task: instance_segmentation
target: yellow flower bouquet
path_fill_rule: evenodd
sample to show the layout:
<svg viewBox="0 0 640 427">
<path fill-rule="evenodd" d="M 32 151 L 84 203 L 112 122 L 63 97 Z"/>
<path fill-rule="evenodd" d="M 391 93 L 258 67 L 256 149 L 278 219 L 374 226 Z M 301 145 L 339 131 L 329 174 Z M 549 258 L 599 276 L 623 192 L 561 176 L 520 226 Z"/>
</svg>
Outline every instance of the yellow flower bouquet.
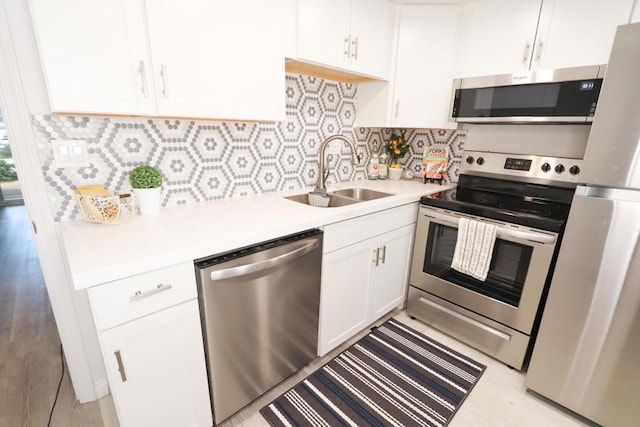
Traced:
<svg viewBox="0 0 640 427">
<path fill-rule="evenodd" d="M 390 158 L 390 168 L 403 168 L 399 161 L 409 150 L 409 147 L 406 142 L 403 135 L 398 135 L 393 133 L 390 138 L 390 139 L 386 145 L 386 150 L 389 154 Z"/>
</svg>

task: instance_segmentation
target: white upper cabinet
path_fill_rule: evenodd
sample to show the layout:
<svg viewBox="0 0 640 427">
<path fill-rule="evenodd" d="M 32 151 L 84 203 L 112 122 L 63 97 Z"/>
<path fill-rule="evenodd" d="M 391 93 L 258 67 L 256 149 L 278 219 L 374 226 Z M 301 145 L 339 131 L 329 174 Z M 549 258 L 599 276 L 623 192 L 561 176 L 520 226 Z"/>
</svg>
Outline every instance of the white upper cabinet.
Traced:
<svg viewBox="0 0 640 427">
<path fill-rule="evenodd" d="M 154 110 L 152 89 L 147 76 L 150 61 L 146 45 L 142 3 L 126 1 L 103 2 L 84 0 L 31 0 L 31 9 L 52 111 L 118 114 L 151 114 Z"/>
<path fill-rule="evenodd" d="M 351 0 L 351 9 L 351 69 L 356 72 L 388 80 L 390 68 L 392 64 L 392 45 L 394 37 L 394 7 L 388 0 Z"/>
<path fill-rule="evenodd" d="M 301 61 L 360 74 L 375 78 L 384 79 L 388 78 L 391 56 L 393 32 L 394 6 L 387 0 L 298 0 L 297 43 L 297 59 Z"/>
<path fill-rule="evenodd" d="M 488 0 L 464 6 L 460 19 L 459 54 L 456 67 L 456 77 L 465 76 L 508 73 L 538 69 L 559 68 L 606 63 L 617 26 L 628 22 L 634 0 L 617 0 L 613 2 L 593 0 Z"/>
<path fill-rule="evenodd" d="M 584 65 L 603 64 L 608 62 L 617 26 L 628 23 L 634 1 L 628 0 L 605 1 L 599 0 L 544 0 L 539 22 L 534 53 L 532 59 L 532 68 L 540 69 L 559 68 Z"/>
<path fill-rule="evenodd" d="M 266 2 L 258 0 L 242 0 L 226 1 L 194 0 L 176 2 L 172 0 L 153 0 L 146 3 L 147 16 L 154 80 L 157 84 L 158 114 L 163 116 L 210 117 L 226 119 L 241 118 L 267 120 L 282 120 L 284 116 L 284 50 L 275 49 L 279 40 L 277 30 L 278 2 Z"/>
<path fill-rule="evenodd" d="M 96 0 L 31 0 L 35 28 L 53 112 L 71 112 L 253 120 L 278 120 L 284 118 L 284 48 L 278 33 L 277 18 L 283 10 L 281 1 L 239 0 L 231 2 L 192 0 L 178 2 L 165 0 L 100 2 Z"/>
<path fill-rule="evenodd" d="M 448 120 L 455 54 L 456 26 L 456 9 L 449 7 L 410 7 L 402 9 L 399 31 L 397 61 L 394 83 L 392 114 L 392 125 L 396 127 L 455 128 L 457 124 Z"/>
<path fill-rule="evenodd" d="M 458 53 L 455 77 L 508 73 L 528 70 L 541 6 L 541 0 L 488 0 L 481 2 L 475 2 L 462 8 L 460 15 L 459 26 Z"/>
<path fill-rule="evenodd" d="M 298 45 L 297 51 L 298 59 L 338 68 L 347 68 L 349 63 L 349 41 L 351 1 L 347 0 L 298 0 L 297 41 Z"/>
<path fill-rule="evenodd" d="M 457 123 L 448 120 L 452 82 L 454 75 L 454 63 L 456 51 L 458 8 L 454 6 L 414 6 L 404 6 L 400 7 L 395 72 L 390 82 L 369 82 L 358 85 L 358 112 L 356 119 L 356 126 L 422 128 L 457 128 Z"/>
</svg>

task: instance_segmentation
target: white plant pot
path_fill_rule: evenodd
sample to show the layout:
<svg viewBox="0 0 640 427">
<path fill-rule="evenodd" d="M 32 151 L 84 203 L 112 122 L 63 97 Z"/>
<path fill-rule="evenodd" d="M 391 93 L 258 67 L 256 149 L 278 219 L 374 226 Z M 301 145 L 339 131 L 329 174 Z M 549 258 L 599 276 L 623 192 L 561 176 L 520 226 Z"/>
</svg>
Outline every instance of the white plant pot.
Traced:
<svg viewBox="0 0 640 427">
<path fill-rule="evenodd" d="M 161 187 L 156 188 L 142 189 L 133 189 L 134 194 L 136 194 L 138 201 L 139 210 L 141 215 L 155 215 L 160 212 L 161 202 Z"/>
<path fill-rule="evenodd" d="M 401 168 L 389 168 L 388 171 L 389 179 L 396 180 L 400 180 L 402 177 L 403 173 L 403 169 Z"/>
</svg>

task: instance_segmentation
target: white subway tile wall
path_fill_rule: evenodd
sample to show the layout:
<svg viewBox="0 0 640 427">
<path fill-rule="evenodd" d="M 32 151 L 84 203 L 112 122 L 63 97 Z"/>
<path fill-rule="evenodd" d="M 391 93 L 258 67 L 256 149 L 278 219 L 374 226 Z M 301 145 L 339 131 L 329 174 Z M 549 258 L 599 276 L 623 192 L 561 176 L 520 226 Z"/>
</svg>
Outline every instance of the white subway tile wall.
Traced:
<svg viewBox="0 0 640 427">
<path fill-rule="evenodd" d="M 353 139 L 362 158 L 360 165 L 352 166 L 348 148 L 344 144 L 340 154 L 329 154 L 327 163 L 330 169 L 329 184 L 341 181 L 366 178 L 366 166 L 373 150 L 380 150 L 384 141 L 388 140 L 393 130 L 384 128 L 355 128 L 357 85 L 341 83 L 308 76 L 286 74 L 286 120 L 281 122 L 264 122 L 256 123 L 219 121 L 53 115 L 34 115 L 33 122 L 40 161 L 48 190 L 50 205 L 56 221 L 79 219 L 72 192 L 79 185 L 102 184 L 113 193 L 129 192 L 128 172 L 137 165 L 148 164 L 159 168 L 163 176 L 163 206 L 174 206 L 299 188 L 314 185 L 318 175 L 318 149 L 323 140 L 333 134 L 341 134 Z M 403 130 L 410 149 L 404 160 L 405 165 L 419 175 L 421 157 L 427 147 L 448 148 L 451 158 L 448 182 L 456 182 L 465 138 L 465 131 L 422 129 Z M 90 167 L 78 168 L 58 168 L 54 165 L 51 141 L 57 139 L 83 139 L 87 141 Z"/>
</svg>

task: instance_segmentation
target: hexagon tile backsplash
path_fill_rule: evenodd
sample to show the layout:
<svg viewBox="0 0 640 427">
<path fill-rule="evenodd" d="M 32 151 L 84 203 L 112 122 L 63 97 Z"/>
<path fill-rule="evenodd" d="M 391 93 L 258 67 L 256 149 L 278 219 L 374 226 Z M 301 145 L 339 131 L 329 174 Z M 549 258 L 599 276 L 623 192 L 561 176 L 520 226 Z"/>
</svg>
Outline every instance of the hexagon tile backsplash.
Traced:
<svg viewBox="0 0 640 427">
<path fill-rule="evenodd" d="M 164 177 L 163 206 L 171 206 L 301 188 L 314 185 L 317 178 L 318 149 L 323 140 L 332 134 L 342 134 L 353 139 L 363 159 L 358 167 L 352 165 L 348 148 L 343 144 L 340 154 L 329 154 L 327 163 L 330 169 L 329 183 L 366 177 L 366 165 L 373 150 L 379 150 L 383 141 L 388 140 L 392 130 L 377 128 L 354 128 L 357 86 L 294 74 L 286 74 L 286 121 L 261 123 L 139 118 L 34 115 L 33 122 L 39 155 L 52 209 L 56 221 L 78 218 L 72 191 L 79 185 L 102 184 L 113 193 L 129 192 L 128 174 L 130 170 L 141 163 L 159 167 Z M 419 173 L 422 154 L 425 148 L 435 146 L 448 148 L 452 160 L 449 170 L 450 180 L 456 182 L 465 136 L 464 131 L 415 129 L 406 131 L 405 137 L 411 149 L 405 158 L 406 166 Z M 56 169 L 50 141 L 58 139 L 86 139 L 91 167 Z"/>
</svg>

